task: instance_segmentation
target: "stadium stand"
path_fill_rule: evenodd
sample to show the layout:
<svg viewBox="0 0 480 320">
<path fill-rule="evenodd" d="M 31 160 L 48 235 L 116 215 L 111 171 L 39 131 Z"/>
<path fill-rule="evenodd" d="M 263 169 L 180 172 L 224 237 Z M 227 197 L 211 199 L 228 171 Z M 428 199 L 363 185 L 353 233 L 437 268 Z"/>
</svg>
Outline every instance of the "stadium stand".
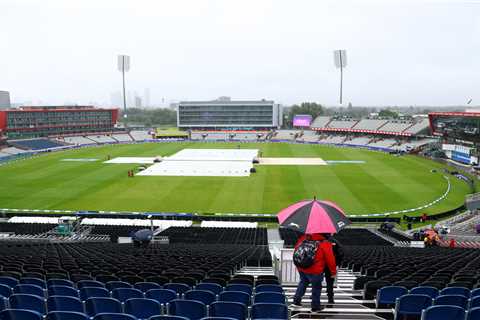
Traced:
<svg viewBox="0 0 480 320">
<path fill-rule="evenodd" d="M 373 131 L 378 130 L 381 128 L 383 131 L 383 126 L 387 124 L 388 120 L 368 119 L 361 119 L 357 124 L 352 127 L 353 128 L 359 130 L 368 130 Z"/>
<path fill-rule="evenodd" d="M 88 139 L 89 139 L 99 144 L 109 143 L 113 143 L 117 142 L 116 140 L 111 137 L 107 135 L 88 135 L 84 137 Z"/>
<path fill-rule="evenodd" d="M 111 137 L 115 140 L 119 142 L 129 142 L 133 141 L 132 137 L 127 133 L 118 133 L 116 134 L 112 134 Z"/>
<path fill-rule="evenodd" d="M 140 141 L 151 140 L 153 136 L 146 131 L 138 130 L 133 130 L 131 131 L 130 132 L 130 136 L 136 141 Z"/>
<path fill-rule="evenodd" d="M 8 143 L 17 148 L 24 150 L 41 150 L 45 149 L 61 147 L 65 145 L 58 142 L 52 140 L 46 139 L 31 139 L 29 140 L 9 140 Z"/>
<path fill-rule="evenodd" d="M 86 145 L 95 144 L 95 142 L 82 136 L 75 136 L 71 137 L 64 137 L 63 141 L 64 140 L 67 143 L 73 145 Z"/>
<path fill-rule="evenodd" d="M 360 121 L 358 120 L 334 120 L 330 121 L 326 127 L 326 128 L 341 129 L 350 129 Z"/>
<path fill-rule="evenodd" d="M 193 243 L 216 244 L 224 243 L 227 244 L 239 244 L 268 245 L 267 232 L 267 228 L 253 228 L 249 227 L 245 228 L 203 227 L 170 227 L 158 235 L 168 237 L 171 243 Z"/>
<path fill-rule="evenodd" d="M 420 132 L 426 131 L 429 127 L 429 122 L 428 118 L 424 118 L 426 119 L 422 119 L 416 122 L 412 125 L 403 131 L 404 133 L 417 134 L 422 133 Z"/>
</svg>

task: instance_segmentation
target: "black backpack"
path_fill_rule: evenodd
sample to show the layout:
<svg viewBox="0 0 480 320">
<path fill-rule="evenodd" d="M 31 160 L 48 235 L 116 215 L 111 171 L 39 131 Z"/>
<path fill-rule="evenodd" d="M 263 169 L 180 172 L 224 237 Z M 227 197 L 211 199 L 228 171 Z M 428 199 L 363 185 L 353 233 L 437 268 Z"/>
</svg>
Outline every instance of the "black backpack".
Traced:
<svg viewBox="0 0 480 320">
<path fill-rule="evenodd" d="M 314 264 L 315 258 L 319 244 L 324 241 L 319 241 L 309 240 L 305 239 L 294 251 L 293 256 L 293 261 L 296 267 L 303 268 L 308 268 Z"/>
</svg>

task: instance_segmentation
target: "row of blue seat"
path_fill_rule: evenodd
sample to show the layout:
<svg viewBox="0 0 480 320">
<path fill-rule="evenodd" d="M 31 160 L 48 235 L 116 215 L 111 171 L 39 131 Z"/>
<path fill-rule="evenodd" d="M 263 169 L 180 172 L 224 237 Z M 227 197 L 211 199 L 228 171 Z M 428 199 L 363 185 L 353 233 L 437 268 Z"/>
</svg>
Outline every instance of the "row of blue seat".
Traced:
<svg viewBox="0 0 480 320">
<path fill-rule="evenodd" d="M 287 304 L 275 303 L 255 303 L 250 308 L 250 312 L 248 307 L 242 303 L 217 301 L 212 303 L 208 306 L 200 301 L 194 300 L 186 300 L 176 299 L 169 302 L 166 309 L 163 309 L 161 304 L 156 300 L 144 298 L 135 298 L 126 300 L 124 303 L 112 298 L 90 298 L 85 301 L 85 306 L 77 299 L 70 297 L 70 301 L 63 301 L 58 305 L 55 300 L 50 301 L 48 313 L 57 312 L 73 312 L 81 314 L 85 314 L 91 317 L 104 313 L 123 314 L 133 315 L 137 319 L 147 319 L 153 316 L 164 314 L 184 316 L 191 320 L 197 320 L 209 315 L 213 317 L 227 317 L 239 320 L 245 320 L 250 313 L 250 318 L 255 319 L 263 318 L 278 319 L 288 319 L 289 314 Z M 36 296 L 24 297 L 28 295 L 15 295 L 10 298 L 10 307 L 2 310 L 28 310 L 40 315 L 46 315 L 47 311 L 42 300 Z M 70 318 L 63 318 L 60 320 L 74 320 Z M 1 316 L 0 319 L 4 320 Z"/>
<path fill-rule="evenodd" d="M 476 304 L 478 300 L 475 298 L 480 297 L 480 289 L 475 289 L 471 291 L 465 288 L 461 287 L 448 287 L 441 290 L 434 287 L 425 286 L 412 288 L 411 290 L 407 290 L 405 287 L 397 286 L 389 286 L 381 288 L 377 291 L 376 300 L 377 307 L 388 306 L 395 304 L 396 299 L 401 296 L 408 294 L 421 294 L 426 295 L 432 298 L 437 298 L 438 296 L 453 295 L 458 295 L 463 296 L 467 299 L 471 297 L 474 304 Z"/>
</svg>

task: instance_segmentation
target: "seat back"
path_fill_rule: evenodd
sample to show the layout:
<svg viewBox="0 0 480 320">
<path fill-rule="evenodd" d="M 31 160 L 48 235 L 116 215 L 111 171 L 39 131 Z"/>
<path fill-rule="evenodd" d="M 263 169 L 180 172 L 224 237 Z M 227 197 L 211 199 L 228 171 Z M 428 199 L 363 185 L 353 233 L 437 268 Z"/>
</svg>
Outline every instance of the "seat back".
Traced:
<svg viewBox="0 0 480 320">
<path fill-rule="evenodd" d="M 83 307 L 83 305 L 80 299 L 74 297 L 66 296 L 52 296 L 48 298 L 47 302 L 48 310 L 51 311 L 65 311 L 84 312 Z"/>
<path fill-rule="evenodd" d="M 7 309 L 0 312 L 0 320 L 42 320 L 42 315 L 39 313 L 34 311 L 22 309 Z"/>
<path fill-rule="evenodd" d="M 43 288 L 39 286 L 30 284 L 19 284 L 14 287 L 13 291 L 14 293 L 35 295 L 43 298 L 45 296 L 45 292 Z"/>
<path fill-rule="evenodd" d="M 439 295 L 439 291 L 438 289 L 434 287 L 424 286 L 419 286 L 421 287 L 416 287 L 411 289 L 410 292 L 410 294 L 421 294 L 430 296 L 431 298 L 435 298 Z"/>
<path fill-rule="evenodd" d="M 105 285 L 102 283 L 98 281 L 90 280 L 82 280 L 78 282 L 77 281 L 77 285 L 78 289 L 81 289 L 85 287 L 96 287 L 105 288 Z"/>
<path fill-rule="evenodd" d="M 265 292 L 275 292 L 282 293 L 284 292 L 282 287 L 279 285 L 260 285 L 254 288 L 256 293 Z"/>
<path fill-rule="evenodd" d="M 152 316 L 162 314 L 161 304 L 157 301 L 152 299 L 144 298 L 133 298 L 125 301 L 124 304 L 124 309 L 125 313 L 129 314 L 141 319 L 147 319 Z"/>
<path fill-rule="evenodd" d="M 191 288 L 191 287 L 186 284 L 182 283 L 169 283 L 164 285 L 164 289 L 169 289 L 174 291 L 178 294 L 182 294 L 192 289 Z"/>
<path fill-rule="evenodd" d="M 452 306 L 442 305 L 440 306 L 433 306 L 426 308 L 428 309 L 423 310 L 421 320 L 465 320 L 465 309 L 457 306 Z"/>
<path fill-rule="evenodd" d="M 3 284 L 0 284 L 0 296 L 2 296 L 6 298 L 10 297 L 11 293 L 12 295 L 12 291 L 11 287 L 8 286 Z"/>
<path fill-rule="evenodd" d="M 447 287 L 440 291 L 440 295 L 462 295 L 468 298 L 470 297 L 470 290 L 466 288 L 462 287 Z"/>
<path fill-rule="evenodd" d="M 38 286 L 44 289 L 46 288 L 46 283 L 45 281 L 41 279 L 28 277 L 25 277 L 20 279 L 20 284 L 29 284 Z"/>
<path fill-rule="evenodd" d="M 395 303 L 397 298 L 404 295 L 408 293 L 408 292 L 407 288 L 398 286 L 389 286 L 379 289 L 376 297 L 376 301 L 377 307 L 384 306 L 393 306 Z"/>
<path fill-rule="evenodd" d="M 249 306 L 251 302 L 251 296 L 248 294 L 244 292 L 240 291 L 224 291 L 219 294 L 218 299 L 219 301 L 232 302 L 236 302 L 241 303 L 247 306 Z"/>
<path fill-rule="evenodd" d="M 475 320 L 480 319 L 480 307 L 475 307 L 477 308 L 470 308 L 468 311 L 467 315 L 466 320 Z"/>
<path fill-rule="evenodd" d="M 160 289 L 163 287 L 158 284 L 159 283 L 149 282 L 138 282 L 134 284 L 134 288 L 135 288 L 143 292 L 147 292 L 148 290 L 155 289 Z"/>
<path fill-rule="evenodd" d="M 51 279 L 47 281 L 47 285 L 48 287 L 53 286 L 67 286 L 74 287 L 74 283 L 72 281 L 64 279 Z"/>
<path fill-rule="evenodd" d="M 236 302 L 230 302 L 218 301 L 220 302 L 215 302 L 211 304 L 209 310 L 210 316 L 215 317 L 226 317 L 233 318 L 238 320 L 242 320 L 246 319 L 247 315 L 247 306 L 244 304 Z"/>
<path fill-rule="evenodd" d="M 148 298 L 153 299 L 160 303 L 160 304 L 164 304 L 168 303 L 173 300 L 177 299 L 177 294 L 175 291 L 168 289 L 152 289 L 148 291 L 147 291 L 145 295 L 147 299 Z"/>
<path fill-rule="evenodd" d="M 118 288 L 132 288 L 134 287 L 130 284 L 126 282 L 120 281 L 110 281 L 105 284 L 105 287 L 110 291 L 111 291 Z"/>
<path fill-rule="evenodd" d="M 410 316 L 420 316 L 423 309 L 424 309 L 432 305 L 433 300 L 430 296 L 422 294 L 408 294 L 402 296 L 398 298 L 396 302 L 395 309 L 396 318 L 400 316 L 406 315 Z"/>
<path fill-rule="evenodd" d="M 288 319 L 288 309 L 285 304 L 269 303 L 257 303 L 252 305 L 251 312 L 251 319 L 265 319 L 267 318 L 272 319 Z"/>
<path fill-rule="evenodd" d="M 112 297 L 120 301 L 120 302 L 124 302 L 129 299 L 134 298 L 144 298 L 143 292 L 137 289 L 131 288 L 115 288 L 117 289 L 113 289 L 111 293 Z"/>
<path fill-rule="evenodd" d="M 434 299 L 434 305 L 443 305 L 458 306 L 463 308 L 467 308 L 468 302 L 468 298 L 462 295 L 441 295 Z"/>
<path fill-rule="evenodd" d="M 230 284 L 232 285 L 227 285 L 225 289 L 227 291 L 239 291 L 244 292 L 250 295 L 252 295 L 253 289 L 251 286 L 242 284 Z"/>
<path fill-rule="evenodd" d="M 106 288 L 102 287 L 84 287 L 80 289 L 80 297 L 83 302 L 89 298 L 100 297 L 110 297 L 110 293 Z"/>
<path fill-rule="evenodd" d="M 91 316 L 101 313 L 122 313 L 122 307 L 121 302 L 117 300 L 112 298 L 102 298 L 90 298 L 85 301 L 85 305 L 86 313 Z"/>
<path fill-rule="evenodd" d="M 78 290 L 72 287 L 68 286 L 53 285 L 49 287 L 48 288 L 48 292 L 49 296 L 59 295 L 60 296 L 66 296 L 79 297 L 79 293 Z"/>
<path fill-rule="evenodd" d="M 254 303 L 276 303 L 285 304 L 285 296 L 283 293 L 273 292 L 261 292 L 254 295 Z"/>
<path fill-rule="evenodd" d="M 205 290 L 190 290 L 186 292 L 185 291 L 184 297 L 185 299 L 199 301 L 205 304 L 205 305 L 209 305 L 215 301 L 216 297 L 216 296 L 213 292 Z"/>
<path fill-rule="evenodd" d="M 28 310 L 35 311 L 43 315 L 46 313 L 45 300 L 39 296 L 27 294 L 12 294 L 9 299 L 10 307 L 13 309 L 24 309 Z"/>
<path fill-rule="evenodd" d="M 190 300 L 182 300 L 176 299 L 169 302 L 169 314 L 183 316 L 188 318 L 191 320 L 199 320 L 207 315 L 206 309 L 206 305 L 198 301 Z"/>
<path fill-rule="evenodd" d="M 102 313 L 93 317 L 93 320 L 138 320 L 137 318 L 133 316 L 128 314 L 110 313 Z"/>
<path fill-rule="evenodd" d="M 221 293 L 223 291 L 223 287 L 221 285 L 214 283 L 199 283 L 195 288 L 195 289 L 200 290 L 207 290 L 212 292 L 217 295 Z"/>
<path fill-rule="evenodd" d="M 12 277 L 4 276 L 0 276 L 0 284 L 3 284 L 8 286 L 12 288 L 16 286 L 19 282 L 18 280 Z"/>
<path fill-rule="evenodd" d="M 47 320 L 90 320 L 90 319 L 86 314 L 78 312 L 64 311 L 52 311 L 47 314 Z"/>
</svg>

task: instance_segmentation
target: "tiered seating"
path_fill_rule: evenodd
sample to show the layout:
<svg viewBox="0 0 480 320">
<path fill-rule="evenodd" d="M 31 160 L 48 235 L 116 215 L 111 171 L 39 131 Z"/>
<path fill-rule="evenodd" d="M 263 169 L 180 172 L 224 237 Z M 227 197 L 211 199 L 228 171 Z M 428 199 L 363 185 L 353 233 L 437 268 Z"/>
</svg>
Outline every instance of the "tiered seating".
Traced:
<svg viewBox="0 0 480 320">
<path fill-rule="evenodd" d="M 66 218 L 71 219 L 75 219 L 75 217 L 56 217 L 36 216 L 14 216 L 7 221 L 10 223 L 21 223 L 26 224 L 24 223 L 39 224 L 58 224 L 59 220 L 60 219 L 64 219 Z"/>
<path fill-rule="evenodd" d="M 107 135 L 89 135 L 84 137 L 94 141 L 95 142 L 100 144 L 107 143 L 113 143 L 117 141 L 111 137 Z"/>
<path fill-rule="evenodd" d="M 369 146 L 373 147 L 384 148 L 389 148 L 395 144 L 396 142 L 396 140 L 392 139 L 382 139 L 370 143 Z"/>
<path fill-rule="evenodd" d="M 277 131 L 276 131 L 272 138 L 272 140 L 294 140 L 295 136 L 297 133 L 297 131 L 295 130 L 279 130 Z"/>
<path fill-rule="evenodd" d="M 225 243 L 226 244 L 237 244 L 264 245 L 268 245 L 267 232 L 266 228 L 233 228 L 211 227 L 171 227 L 158 234 L 161 236 L 165 236 L 169 238 L 170 243 L 192 243 L 215 244 Z"/>
<path fill-rule="evenodd" d="M 30 140 L 19 140 L 9 141 L 9 143 L 15 147 L 26 150 L 40 150 L 52 148 L 61 147 L 64 145 L 60 143 L 52 140 L 44 139 L 32 139 Z"/>
<path fill-rule="evenodd" d="M 366 137 L 356 137 L 346 141 L 344 143 L 349 145 L 353 145 L 364 146 L 368 145 L 371 139 L 372 138 L 368 137 L 364 136 Z"/>
<path fill-rule="evenodd" d="M 386 132 L 395 132 L 400 133 L 407 129 L 407 128 L 411 127 L 413 123 L 409 121 L 390 121 L 383 126 L 382 126 L 380 130 Z"/>
<path fill-rule="evenodd" d="M 39 224 L 33 223 L 0 223 L 0 232 L 7 232 L 16 234 L 21 235 L 33 235 L 47 232 L 57 226 L 58 224 L 43 223 Z"/>
<path fill-rule="evenodd" d="M 314 129 L 324 128 L 331 120 L 331 118 L 326 116 L 317 116 L 319 117 L 315 118 L 311 125 L 311 128 Z"/>
<path fill-rule="evenodd" d="M 329 136 L 324 139 L 320 140 L 321 143 L 336 144 L 342 144 L 346 138 L 346 136 L 342 135 L 333 135 Z"/>
<path fill-rule="evenodd" d="M 202 221 L 200 225 L 201 227 L 222 228 L 257 228 L 259 223 L 255 222 L 243 222 L 237 221 L 239 222 L 231 221 Z"/>
<path fill-rule="evenodd" d="M 358 120 L 333 120 L 328 124 L 327 128 L 344 129 L 348 129 L 352 128 L 356 123 L 357 125 Z"/>
<path fill-rule="evenodd" d="M 152 135 L 147 131 L 133 130 L 131 131 L 130 132 L 130 136 L 136 141 L 152 140 Z"/>
<path fill-rule="evenodd" d="M 418 134 L 423 131 L 427 130 L 429 127 L 429 120 L 425 118 L 420 120 L 402 132 L 414 134 Z"/>
<path fill-rule="evenodd" d="M 74 145 L 86 145 L 95 144 L 95 142 L 91 140 L 81 136 L 77 136 L 73 137 L 64 137 L 64 141 L 67 143 Z"/>
<path fill-rule="evenodd" d="M 366 130 L 375 131 L 387 123 L 387 121 L 385 120 L 371 119 L 361 119 L 353 128 L 353 129 L 360 130 Z M 380 129 L 383 130 L 383 129 L 384 128 Z"/>
<path fill-rule="evenodd" d="M 126 133 L 122 133 L 124 134 L 112 134 L 111 137 L 117 141 L 120 142 L 129 142 L 133 141 L 130 135 Z"/>
<path fill-rule="evenodd" d="M 2 153 L 13 155 L 19 154 L 27 152 L 27 151 L 17 148 L 13 147 L 9 147 L 1 150 L 1 154 Z"/>
</svg>

